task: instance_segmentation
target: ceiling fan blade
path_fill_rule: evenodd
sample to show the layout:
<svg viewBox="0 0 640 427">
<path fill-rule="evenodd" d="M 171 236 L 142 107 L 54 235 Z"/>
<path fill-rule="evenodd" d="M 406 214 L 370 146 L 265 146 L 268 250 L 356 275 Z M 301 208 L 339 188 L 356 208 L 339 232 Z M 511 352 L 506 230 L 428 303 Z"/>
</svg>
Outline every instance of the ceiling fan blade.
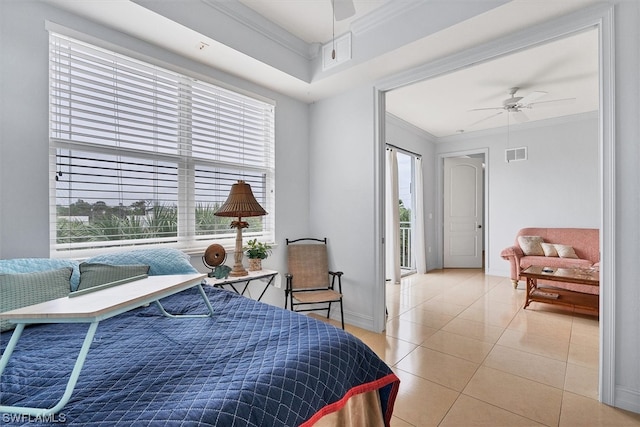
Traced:
<svg viewBox="0 0 640 427">
<path fill-rule="evenodd" d="M 525 113 L 523 111 L 519 110 L 512 113 L 512 115 L 515 122 L 521 123 L 529 121 L 529 119 Z"/>
<path fill-rule="evenodd" d="M 334 16 L 337 22 L 351 17 L 352 17 L 356 12 L 353 0 L 332 0 L 332 3 L 334 11 Z"/>
<path fill-rule="evenodd" d="M 478 111 L 495 110 L 504 110 L 504 107 L 489 107 L 485 108 L 479 108 L 468 110 L 469 111 Z"/>
<path fill-rule="evenodd" d="M 576 100 L 576 98 L 563 98 L 565 99 L 560 99 L 545 101 L 537 102 L 529 104 L 529 108 L 530 107 L 536 106 L 534 107 L 555 106 L 566 105 L 574 103 Z"/>
<path fill-rule="evenodd" d="M 536 100 L 548 94 L 546 93 L 548 92 L 540 91 L 535 91 L 528 94 L 518 101 L 519 106 L 520 105 L 527 106 L 532 103 Z"/>
<path fill-rule="evenodd" d="M 475 126 L 483 122 L 499 115 L 503 114 L 504 111 L 500 111 L 491 115 L 481 119 L 467 126 L 467 128 L 470 128 Z"/>
</svg>

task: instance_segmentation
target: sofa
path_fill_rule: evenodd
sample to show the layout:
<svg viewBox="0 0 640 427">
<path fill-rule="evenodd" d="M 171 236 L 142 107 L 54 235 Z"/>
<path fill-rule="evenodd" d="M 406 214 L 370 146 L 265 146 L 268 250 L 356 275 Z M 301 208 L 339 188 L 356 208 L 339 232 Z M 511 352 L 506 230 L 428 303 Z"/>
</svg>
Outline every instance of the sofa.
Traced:
<svg viewBox="0 0 640 427">
<path fill-rule="evenodd" d="M 515 288 L 517 288 L 521 272 L 531 266 L 538 266 L 556 268 L 599 268 L 600 253 L 599 248 L 599 230 L 591 228 L 529 228 L 521 228 L 516 235 L 514 245 L 502 250 L 501 257 L 510 263 L 510 277 Z M 599 294 L 599 289 L 595 287 L 547 280 L 538 280 L 540 284 L 586 293 Z"/>
</svg>

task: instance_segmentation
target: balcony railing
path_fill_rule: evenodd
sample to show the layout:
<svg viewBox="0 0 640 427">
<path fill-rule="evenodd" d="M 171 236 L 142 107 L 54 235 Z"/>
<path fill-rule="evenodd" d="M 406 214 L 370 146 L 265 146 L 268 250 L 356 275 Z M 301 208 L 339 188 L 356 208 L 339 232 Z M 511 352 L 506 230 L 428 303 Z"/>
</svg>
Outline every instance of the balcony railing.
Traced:
<svg viewBox="0 0 640 427">
<path fill-rule="evenodd" d="M 400 265 L 401 269 L 413 269 L 412 260 L 413 260 L 412 251 L 412 241 L 411 222 L 400 221 Z"/>
</svg>

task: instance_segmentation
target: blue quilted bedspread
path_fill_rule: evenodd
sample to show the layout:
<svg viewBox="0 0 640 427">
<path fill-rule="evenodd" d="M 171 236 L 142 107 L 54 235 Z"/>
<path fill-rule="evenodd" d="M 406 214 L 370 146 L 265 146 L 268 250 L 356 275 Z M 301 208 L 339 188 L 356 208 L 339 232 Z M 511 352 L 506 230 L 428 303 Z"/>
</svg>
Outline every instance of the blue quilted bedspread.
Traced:
<svg viewBox="0 0 640 427">
<path fill-rule="evenodd" d="M 69 425 L 94 426 L 170 425 L 175 426 L 298 426 L 327 406 L 336 403 L 353 389 L 379 388 L 383 411 L 390 417 L 398 382 L 390 369 L 363 343 L 341 330 L 311 318 L 241 297 L 228 291 L 205 287 L 216 314 L 213 318 L 172 319 L 161 316 L 155 305 L 134 310 L 101 322 L 71 400 L 54 419 Z M 1 405 L 52 407 L 61 397 L 87 328 L 87 324 L 52 324 L 27 326 L 1 379 Z M 195 288 L 162 300 L 166 310 L 175 314 L 207 311 Z M 38 424 L 33 417 L 12 418 L 2 413 L 3 424 Z M 9 332 L 1 335 L 3 351 L 10 337 Z"/>
</svg>

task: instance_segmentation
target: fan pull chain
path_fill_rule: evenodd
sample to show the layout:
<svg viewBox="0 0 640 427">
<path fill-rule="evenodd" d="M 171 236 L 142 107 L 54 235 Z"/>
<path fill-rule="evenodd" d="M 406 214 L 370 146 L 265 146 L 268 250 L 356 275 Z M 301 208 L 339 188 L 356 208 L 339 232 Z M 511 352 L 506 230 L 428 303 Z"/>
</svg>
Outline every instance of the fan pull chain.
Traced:
<svg viewBox="0 0 640 427">
<path fill-rule="evenodd" d="M 335 40 L 335 0 L 332 0 L 332 41 L 333 45 L 332 54 L 332 58 L 334 61 L 336 57 Z"/>
</svg>

